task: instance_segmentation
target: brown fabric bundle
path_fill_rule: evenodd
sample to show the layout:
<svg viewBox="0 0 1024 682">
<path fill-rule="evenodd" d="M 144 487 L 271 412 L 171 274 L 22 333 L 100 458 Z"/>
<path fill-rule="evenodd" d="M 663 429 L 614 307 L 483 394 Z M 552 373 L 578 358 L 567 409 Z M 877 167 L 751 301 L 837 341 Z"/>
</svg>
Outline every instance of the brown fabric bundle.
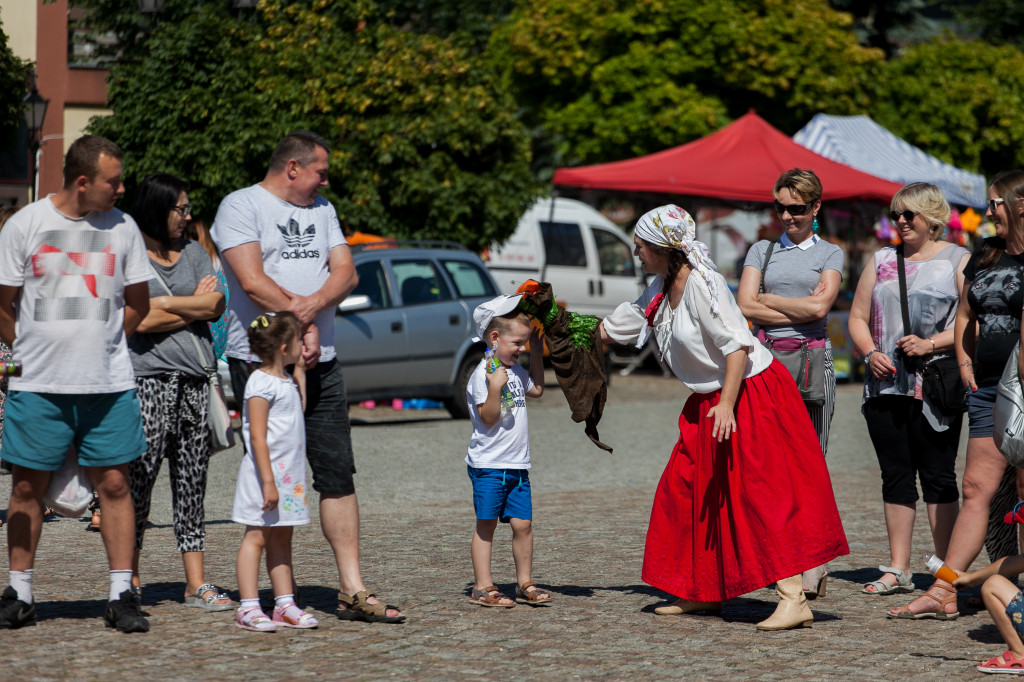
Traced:
<svg viewBox="0 0 1024 682">
<path fill-rule="evenodd" d="M 612 448 L 600 441 L 597 427 L 602 415 L 607 396 L 607 387 L 602 344 L 596 322 L 583 331 L 574 322 L 574 316 L 555 304 L 550 283 L 539 283 L 532 292 L 524 292 L 519 308 L 542 321 L 545 330 L 544 339 L 550 351 L 550 359 L 559 384 L 569 405 L 573 422 L 586 422 L 585 434 L 601 449 L 612 452 Z"/>
</svg>

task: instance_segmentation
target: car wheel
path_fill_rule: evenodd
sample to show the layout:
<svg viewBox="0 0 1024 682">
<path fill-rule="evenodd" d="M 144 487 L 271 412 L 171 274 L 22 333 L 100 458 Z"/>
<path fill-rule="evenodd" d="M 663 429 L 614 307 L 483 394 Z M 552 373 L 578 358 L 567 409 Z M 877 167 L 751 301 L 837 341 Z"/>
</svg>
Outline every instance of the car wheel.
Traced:
<svg viewBox="0 0 1024 682">
<path fill-rule="evenodd" d="M 479 358 L 471 351 L 464 360 L 456 376 L 453 386 L 453 396 L 443 401 L 444 405 L 454 419 L 470 419 L 470 411 L 466 399 L 466 392 L 469 380 L 479 363 Z"/>
</svg>

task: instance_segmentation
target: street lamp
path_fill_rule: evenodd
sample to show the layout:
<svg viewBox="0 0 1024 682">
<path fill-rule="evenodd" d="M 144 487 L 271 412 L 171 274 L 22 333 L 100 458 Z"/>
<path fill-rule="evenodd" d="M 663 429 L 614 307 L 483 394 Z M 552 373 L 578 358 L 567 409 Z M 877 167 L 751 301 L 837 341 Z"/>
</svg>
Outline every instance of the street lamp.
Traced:
<svg viewBox="0 0 1024 682">
<path fill-rule="evenodd" d="M 41 96 L 36 87 L 35 77 L 33 73 L 30 92 L 22 99 L 26 107 L 24 114 L 28 135 L 28 145 L 30 152 L 30 179 L 32 184 L 31 191 L 31 201 L 35 200 L 38 194 L 37 157 L 41 144 L 41 133 L 49 101 Z"/>
</svg>

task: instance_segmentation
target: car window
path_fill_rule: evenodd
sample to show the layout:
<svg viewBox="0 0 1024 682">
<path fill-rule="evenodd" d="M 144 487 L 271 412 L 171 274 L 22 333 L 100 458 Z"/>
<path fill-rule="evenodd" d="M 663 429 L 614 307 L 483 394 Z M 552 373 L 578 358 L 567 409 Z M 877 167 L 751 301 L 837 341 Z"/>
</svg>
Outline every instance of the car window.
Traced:
<svg viewBox="0 0 1024 682">
<path fill-rule="evenodd" d="M 605 229 L 595 226 L 591 226 L 597 248 L 600 264 L 601 274 L 606 275 L 635 277 L 636 274 L 631 250 L 623 240 L 613 233 Z"/>
<path fill-rule="evenodd" d="M 439 301 L 451 300 L 451 294 L 432 260 L 427 259 L 407 260 L 393 260 L 391 265 L 403 305 L 413 305 Z"/>
<path fill-rule="evenodd" d="M 442 260 L 442 265 L 449 275 L 455 286 L 457 295 L 462 298 L 489 296 L 496 296 L 497 292 L 494 287 L 491 280 L 480 266 L 472 262 L 461 260 Z"/>
<path fill-rule="evenodd" d="M 372 261 L 356 265 L 356 271 L 359 279 L 359 283 L 351 295 L 364 295 L 368 297 L 373 309 L 382 309 L 392 307 L 392 299 L 388 289 L 386 276 L 380 261 Z"/>
<path fill-rule="evenodd" d="M 545 248 L 547 264 L 557 266 L 586 267 L 587 261 L 580 226 L 575 223 L 547 222 L 541 221 L 540 225 Z"/>
</svg>

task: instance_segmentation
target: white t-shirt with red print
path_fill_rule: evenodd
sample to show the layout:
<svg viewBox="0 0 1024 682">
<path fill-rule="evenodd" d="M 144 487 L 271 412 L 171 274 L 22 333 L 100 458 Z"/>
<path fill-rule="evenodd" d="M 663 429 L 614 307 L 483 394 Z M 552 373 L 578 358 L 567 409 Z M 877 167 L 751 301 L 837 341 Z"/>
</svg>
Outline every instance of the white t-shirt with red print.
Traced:
<svg viewBox="0 0 1024 682">
<path fill-rule="evenodd" d="M 52 195 L 31 204 L 14 214 L 0 231 L 0 285 L 22 288 L 16 299 L 17 312 L 13 356 L 23 365 L 22 376 L 11 378 L 10 390 L 42 393 L 77 394 L 117 393 L 135 388 L 134 375 L 123 328 L 126 286 L 147 281 L 152 277 L 143 237 L 134 219 L 119 210 L 92 212 L 78 219 L 63 215 L 54 204 Z"/>
</svg>

